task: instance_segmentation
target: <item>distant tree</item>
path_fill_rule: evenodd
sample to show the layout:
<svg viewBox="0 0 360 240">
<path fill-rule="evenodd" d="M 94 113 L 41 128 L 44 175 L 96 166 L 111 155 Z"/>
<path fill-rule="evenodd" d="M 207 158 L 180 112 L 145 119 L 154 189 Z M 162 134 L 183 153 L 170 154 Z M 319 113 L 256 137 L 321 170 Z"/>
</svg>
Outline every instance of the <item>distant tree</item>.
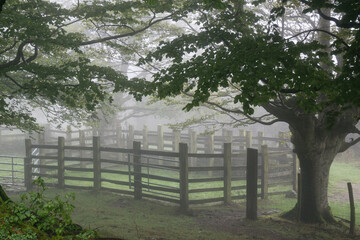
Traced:
<svg viewBox="0 0 360 240">
<path fill-rule="evenodd" d="M 360 117 L 360 60 L 360 10 L 358 0 L 310 1 L 302 0 L 286 1 L 277 4 L 266 0 L 252 1 L 240 0 L 196 1 L 191 11 L 184 12 L 182 17 L 197 16 L 196 23 L 199 30 L 161 43 L 158 49 L 140 61 L 140 64 L 163 62 L 164 66 L 153 77 L 153 82 L 144 82 L 143 95 L 154 94 L 161 98 L 183 94 L 191 97 L 192 101 L 185 106 L 186 111 L 204 103 L 237 119 L 243 120 L 244 116 L 252 121 L 268 125 L 278 122 L 288 123 L 292 134 L 291 138 L 295 153 L 299 156 L 302 178 L 301 205 L 297 204 L 290 213 L 300 213 L 301 222 L 334 222 L 329 205 L 327 193 L 330 167 L 337 153 L 342 152 L 360 141 L 360 137 L 346 141 L 348 134 L 360 134 L 356 124 Z M 300 22 L 296 25 L 290 25 L 285 15 L 299 9 L 303 20 L 310 19 L 316 24 L 306 26 Z M 263 107 L 269 113 L 262 116 L 253 116 L 255 106 Z M 272 5 L 271 9 L 261 8 L 265 12 L 270 13 L 268 20 L 258 13 L 262 4 Z M 286 31 L 281 27 L 286 25 L 293 31 Z M 175 20 L 182 18 L 178 16 Z"/>
</svg>

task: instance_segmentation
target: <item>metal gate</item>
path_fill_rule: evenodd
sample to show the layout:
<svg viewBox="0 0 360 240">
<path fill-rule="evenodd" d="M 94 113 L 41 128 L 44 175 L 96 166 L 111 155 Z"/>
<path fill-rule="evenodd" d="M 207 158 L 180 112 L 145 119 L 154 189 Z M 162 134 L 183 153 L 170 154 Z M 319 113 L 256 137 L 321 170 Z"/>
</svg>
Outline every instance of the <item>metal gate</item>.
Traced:
<svg viewBox="0 0 360 240">
<path fill-rule="evenodd" d="M 16 156 L 14 156 L 0 155 L 0 184 L 6 189 L 17 191 L 21 191 L 25 190 L 24 177 L 24 157 Z"/>
</svg>

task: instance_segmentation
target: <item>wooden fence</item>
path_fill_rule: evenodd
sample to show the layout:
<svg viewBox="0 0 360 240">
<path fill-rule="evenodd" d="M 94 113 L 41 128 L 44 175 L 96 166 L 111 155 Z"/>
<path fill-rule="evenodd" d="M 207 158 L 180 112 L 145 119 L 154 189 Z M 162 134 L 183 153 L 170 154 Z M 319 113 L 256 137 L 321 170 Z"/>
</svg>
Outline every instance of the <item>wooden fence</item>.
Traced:
<svg viewBox="0 0 360 240">
<path fill-rule="evenodd" d="M 229 132 L 224 132 L 222 136 L 198 136 L 193 131 L 186 135 L 175 131 L 171 134 L 163 132 L 162 127 L 158 127 L 156 132 L 147 131 L 146 127 L 140 132 L 130 127 L 126 132 L 119 128 L 107 134 L 103 131 L 101 137 L 92 135 L 96 132 L 77 131 L 78 137 L 74 137 L 74 132 L 69 131 L 66 137 L 58 137 L 57 143 L 43 144 L 33 144 L 29 138 L 25 140 L 26 149 L 25 166 L 25 185 L 28 190 L 32 188 L 32 180 L 39 176 L 43 177 L 49 185 L 61 188 L 104 190 L 131 195 L 136 199 L 144 197 L 179 204 L 181 208 L 186 209 L 192 204 L 201 204 L 219 202 L 227 203 L 233 200 L 244 199 L 246 195 L 246 149 L 255 146 L 259 149 L 258 197 L 266 198 L 271 195 L 282 194 L 292 189 L 296 190 L 298 164 L 295 156 L 290 148 L 286 147 L 285 141 L 276 139 L 277 146 L 262 145 L 265 141 L 274 140 L 259 134 L 254 145 L 250 132 L 244 132 L 235 137 Z"/>
</svg>

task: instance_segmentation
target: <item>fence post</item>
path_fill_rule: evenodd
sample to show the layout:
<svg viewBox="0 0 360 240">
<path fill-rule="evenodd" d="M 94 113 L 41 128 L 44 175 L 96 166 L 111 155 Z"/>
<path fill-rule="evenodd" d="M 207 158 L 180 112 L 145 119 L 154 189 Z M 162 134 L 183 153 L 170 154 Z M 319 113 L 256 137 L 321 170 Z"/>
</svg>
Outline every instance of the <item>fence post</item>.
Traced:
<svg viewBox="0 0 360 240">
<path fill-rule="evenodd" d="M 285 133 L 280 131 L 278 134 L 279 141 L 278 146 L 278 148 L 282 148 L 286 147 L 285 138 Z"/>
<path fill-rule="evenodd" d="M 32 188 L 32 161 L 31 154 L 32 156 L 31 147 L 31 139 L 25 139 L 25 150 L 26 156 L 24 159 L 24 180 L 26 191 L 30 191 Z"/>
<path fill-rule="evenodd" d="M 268 147 L 267 145 L 263 145 L 261 146 L 262 164 L 262 172 L 261 177 L 262 175 L 261 182 L 261 193 L 262 199 L 268 199 L 268 185 L 269 167 L 269 162 Z"/>
<path fill-rule="evenodd" d="M 231 165 L 231 154 L 232 152 L 231 147 L 231 143 L 224 143 L 224 203 L 227 204 L 231 203 L 231 180 L 232 176 Z"/>
<path fill-rule="evenodd" d="M 246 187 L 246 218 L 252 220 L 256 220 L 257 218 L 257 191 L 258 169 L 258 150 L 256 149 L 248 148 L 247 151 L 247 167 L 246 180 L 247 178 Z"/>
<path fill-rule="evenodd" d="M 189 152 L 192 153 L 197 153 L 197 133 L 195 131 L 191 130 L 190 132 L 189 130 L 190 138 L 190 147 Z M 197 166 L 197 160 L 196 158 L 192 158 L 190 159 L 190 163 L 189 165 L 193 167 Z"/>
<path fill-rule="evenodd" d="M 163 131 L 163 127 L 162 125 L 158 125 L 157 128 L 158 146 L 158 150 L 161 151 L 164 149 L 164 140 Z"/>
<path fill-rule="evenodd" d="M 116 145 L 118 148 L 122 148 L 123 147 L 122 130 L 122 129 L 119 123 L 118 123 L 116 127 Z M 123 159 L 123 155 L 124 156 L 122 153 L 118 153 L 117 155 L 117 159 L 119 160 Z"/>
<path fill-rule="evenodd" d="M 299 160 L 296 154 L 294 152 L 293 155 L 293 190 L 297 192 L 298 194 L 298 180 L 299 164 Z"/>
<path fill-rule="evenodd" d="M 214 134 L 211 134 L 207 136 L 207 146 L 205 151 L 207 152 L 205 153 L 213 154 L 214 152 Z M 209 158 L 209 166 L 212 167 L 214 166 L 215 159 L 213 158 Z M 208 175 L 211 176 L 213 176 L 213 171 L 208 171 Z"/>
<path fill-rule="evenodd" d="M 158 124 L 157 129 L 158 145 L 157 150 L 162 151 L 164 150 L 164 135 L 163 126 Z M 164 164 L 163 160 L 158 160 L 158 164 L 160 165 L 164 165 Z M 161 159 L 160 157 L 159 159 Z"/>
<path fill-rule="evenodd" d="M 301 218 L 301 214 L 302 208 L 301 209 L 302 203 L 302 176 L 300 171 L 298 174 L 298 185 L 297 200 L 298 212 L 297 219 L 299 222 Z"/>
<path fill-rule="evenodd" d="M 148 149 L 148 126 L 146 125 L 144 125 L 143 132 L 143 149 Z"/>
<path fill-rule="evenodd" d="M 96 126 L 92 127 L 92 133 L 93 137 L 96 136 L 98 136 L 98 131 L 99 133 L 98 128 L 99 127 L 94 127 Z"/>
<path fill-rule="evenodd" d="M 353 191 L 351 182 L 348 182 L 347 184 L 349 196 L 350 206 L 350 233 L 353 237 L 355 234 L 355 207 L 354 202 Z"/>
<path fill-rule="evenodd" d="M 127 145 L 130 150 L 133 146 L 134 136 L 134 127 L 133 125 L 129 125 L 128 134 L 127 141 Z"/>
<path fill-rule="evenodd" d="M 252 132 L 250 131 L 246 131 L 246 148 L 252 148 Z"/>
<path fill-rule="evenodd" d="M 66 135 L 66 139 L 67 145 L 72 145 L 72 130 L 70 125 L 67 126 Z"/>
<path fill-rule="evenodd" d="M 178 152 L 179 150 L 179 145 L 181 137 L 181 135 L 180 131 L 176 129 L 177 130 L 173 130 L 173 150 L 174 152 Z"/>
<path fill-rule="evenodd" d="M 240 152 L 245 151 L 246 149 L 246 134 L 244 130 L 242 129 L 240 129 L 239 132 L 239 148 Z"/>
<path fill-rule="evenodd" d="M 79 144 L 81 147 L 85 147 L 85 134 L 83 130 L 79 130 Z M 80 167 L 83 168 L 87 167 L 86 166 L 86 162 L 82 161 L 80 163 Z M 84 158 L 85 156 L 84 151 L 82 150 L 80 150 L 80 158 Z"/>
<path fill-rule="evenodd" d="M 64 144 L 65 140 L 64 137 L 58 137 L 58 187 L 60 188 L 64 188 L 65 186 L 64 173 L 65 169 L 64 168 L 65 166 L 64 161 L 64 154 L 65 156 Z"/>
<path fill-rule="evenodd" d="M 39 132 L 38 139 L 38 144 L 40 145 L 44 145 L 45 143 L 45 133 L 44 131 L 40 133 Z M 39 155 L 40 157 L 45 155 L 45 149 L 41 148 L 39 148 Z M 39 165 L 46 165 L 46 160 L 41 158 L 39 160 Z M 46 169 L 41 167 L 40 166 L 39 171 L 41 174 L 46 173 Z"/>
<path fill-rule="evenodd" d="M 100 153 L 100 137 L 96 136 L 93 136 L 93 162 L 94 180 L 94 187 L 95 191 L 99 191 L 101 187 L 101 172 Z"/>
<path fill-rule="evenodd" d="M 233 132 L 230 130 L 225 130 L 224 129 L 223 134 L 225 138 L 225 142 L 229 142 L 228 143 L 233 141 Z"/>
<path fill-rule="evenodd" d="M 258 151 L 262 152 L 261 151 L 262 147 L 264 144 L 264 139 L 263 141 L 264 136 L 264 132 L 260 131 L 258 133 L 258 139 L 257 137 L 258 141 L 257 139 Z"/>
<path fill-rule="evenodd" d="M 138 200 L 142 199 L 142 178 L 141 171 L 142 173 L 141 158 L 141 143 L 139 142 L 134 141 L 133 144 L 133 153 L 134 175 L 134 198 Z"/>
<path fill-rule="evenodd" d="M 188 147 L 186 143 L 180 143 L 179 146 L 179 155 L 180 175 L 180 211 L 184 212 L 188 211 L 189 207 L 189 199 L 188 178 Z"/>
</svg>

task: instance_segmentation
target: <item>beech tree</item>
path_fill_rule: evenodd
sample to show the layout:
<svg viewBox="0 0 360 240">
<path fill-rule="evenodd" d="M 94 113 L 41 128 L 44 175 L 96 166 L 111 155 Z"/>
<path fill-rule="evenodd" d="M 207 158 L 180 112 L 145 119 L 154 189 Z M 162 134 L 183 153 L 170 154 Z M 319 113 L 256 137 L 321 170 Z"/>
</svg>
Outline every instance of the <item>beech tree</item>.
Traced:
<svg viewBox="0 0 360 240">
<path fill-rule="evenodd" d="M 360 116 L 359 108 L 360 84 L 359 78 L 360 66 L 360 20 L 359 16 L 360 10 L 358 0 L 341 1 L 337 0 L 330 1 L 322 0 L 311 1 L 303 0 L 284 1 L 277 3 L 265 0 L 254 1 L 240 0 L 226 0 L 222 1 L 198 1 L 189 12 L 184 13 L 183 17 L 191 15 L 197 17 L 198 30 L 161 43 L 157 50 L 141 60 L 140 64 L 163 62 L 165 66 L 153 75 L 153 82 L 144 82 L 144 89 L 142 95 L 154 94 L 162 98 L 184 94 L 192 98 L 191 102 L 185 106 L 185 110 L 189 110 L 202 104 L 214 107 L 233 117 L 243 120 L 243 115 L 252 121 L 268 125 L 281 121 L 288 124 L 292 134 L 291 141 L 299 158 L 302 178 L 301 204 L 297 204 L 291 212 L 300 214 L 301 222 L 334 222 L 329 205 L 327 193 L 330 167 L 337 153 L 342 152 L 360 141 L 360 137 L 347 140 L 348 134 L 360 134 L 359 130 L 356 126 Z M 301 30 L 291 35 L 284 34 L 282 28 L 287 20 L 282 16 L 301 6 L 303 18 L 312 18 L 316 24 L 307 28 L 295 26 L 289 28 Z M 271 13 L 267 19 L 255 13 L 253 3 L 258 7 L 263 3 L 271 3 L 273 7 L 266 10 Z M 254 110 L 259 105 L 269 113 L 262 116 L 253 116 Z M 221 98 L 212 98 L 225 91 Z"/>
<path fill-rule="evenodd" d="M 131 1 L 100 0 L 86 2 L 79 1 L 76 5 L 66 8 L 56 3 L 43 0 L 15 0 L 4 3 L 0 16 L 0 93 L 0 124 L 16 126 L 25 129 L 37 128 L 29 106 L 37 101 L 43 106 L 53 106 L 55 110 L 61 108 L 79 111 L 85 114 L 93 112 L 101 101 L 112 101 L 110 92 L 127 91 L 139 99 L 143 96 L 153 94 L 161 98 L 183 94 L 191 97 L 191 102 L 184 107 L 188 110 L 201 104 L 210 105 L 234 117 L 244 116 L 254 121 L 269 125 L 280 121 L 288 123 L 292 134 L 292 141 L 300 161 L 302 180 L 301 205 L 295 206 L 294 211 L 300 211 L 301 220 L 305 222 L 333 221 L 327 198 L 329 170 L 336 154 L 359 142 L 360 137 L 346 142 L 346 135 L 360 132 L 355 126 L 359 119 L 359 98 L 360 44 L 358 0 L 312 0 L 286 0 L 270 9 L 264 9 L 270 13 L 269 20 L 256 13 L 250 4 L 274 3 L 269 0 L 248 1 L 244 0 L 210 0 L 172 1 L 163 0 Z M 130 81 L 114 68 L 98 65 L 94 59 L 99 48 L 121 52 L 124 46 L 120 40 L 149 30 L 157 24 L 167 20 L 182 21 L 194 30 L 161 43 L 158 49 L 141 60 L 140 64 L 163 63 L 154 75 L 152 83 L 137 78 Z M 280 27 L 287 21 L 278 21 L 282 16 L 298 6 L 303 8 L 304 17 L 314 18 L 317 25 L 290 35 L 285 34 Z M 263 116 L 252 116 L 255 106 L 260 106 L 270 113 Z M 226 95 L 220 95 L 225 101 L 214 99 L 212 95 L 219 93 L 226 89 Z M 77 24 L 83 24 L 88 29 L 84 32 L 75 31 Z M 188 22 L 189 18 L 194 19 L 195 26 Z M 92 33 L 96 33 L 98 37 L 92 38 Z"/>
</svg>

